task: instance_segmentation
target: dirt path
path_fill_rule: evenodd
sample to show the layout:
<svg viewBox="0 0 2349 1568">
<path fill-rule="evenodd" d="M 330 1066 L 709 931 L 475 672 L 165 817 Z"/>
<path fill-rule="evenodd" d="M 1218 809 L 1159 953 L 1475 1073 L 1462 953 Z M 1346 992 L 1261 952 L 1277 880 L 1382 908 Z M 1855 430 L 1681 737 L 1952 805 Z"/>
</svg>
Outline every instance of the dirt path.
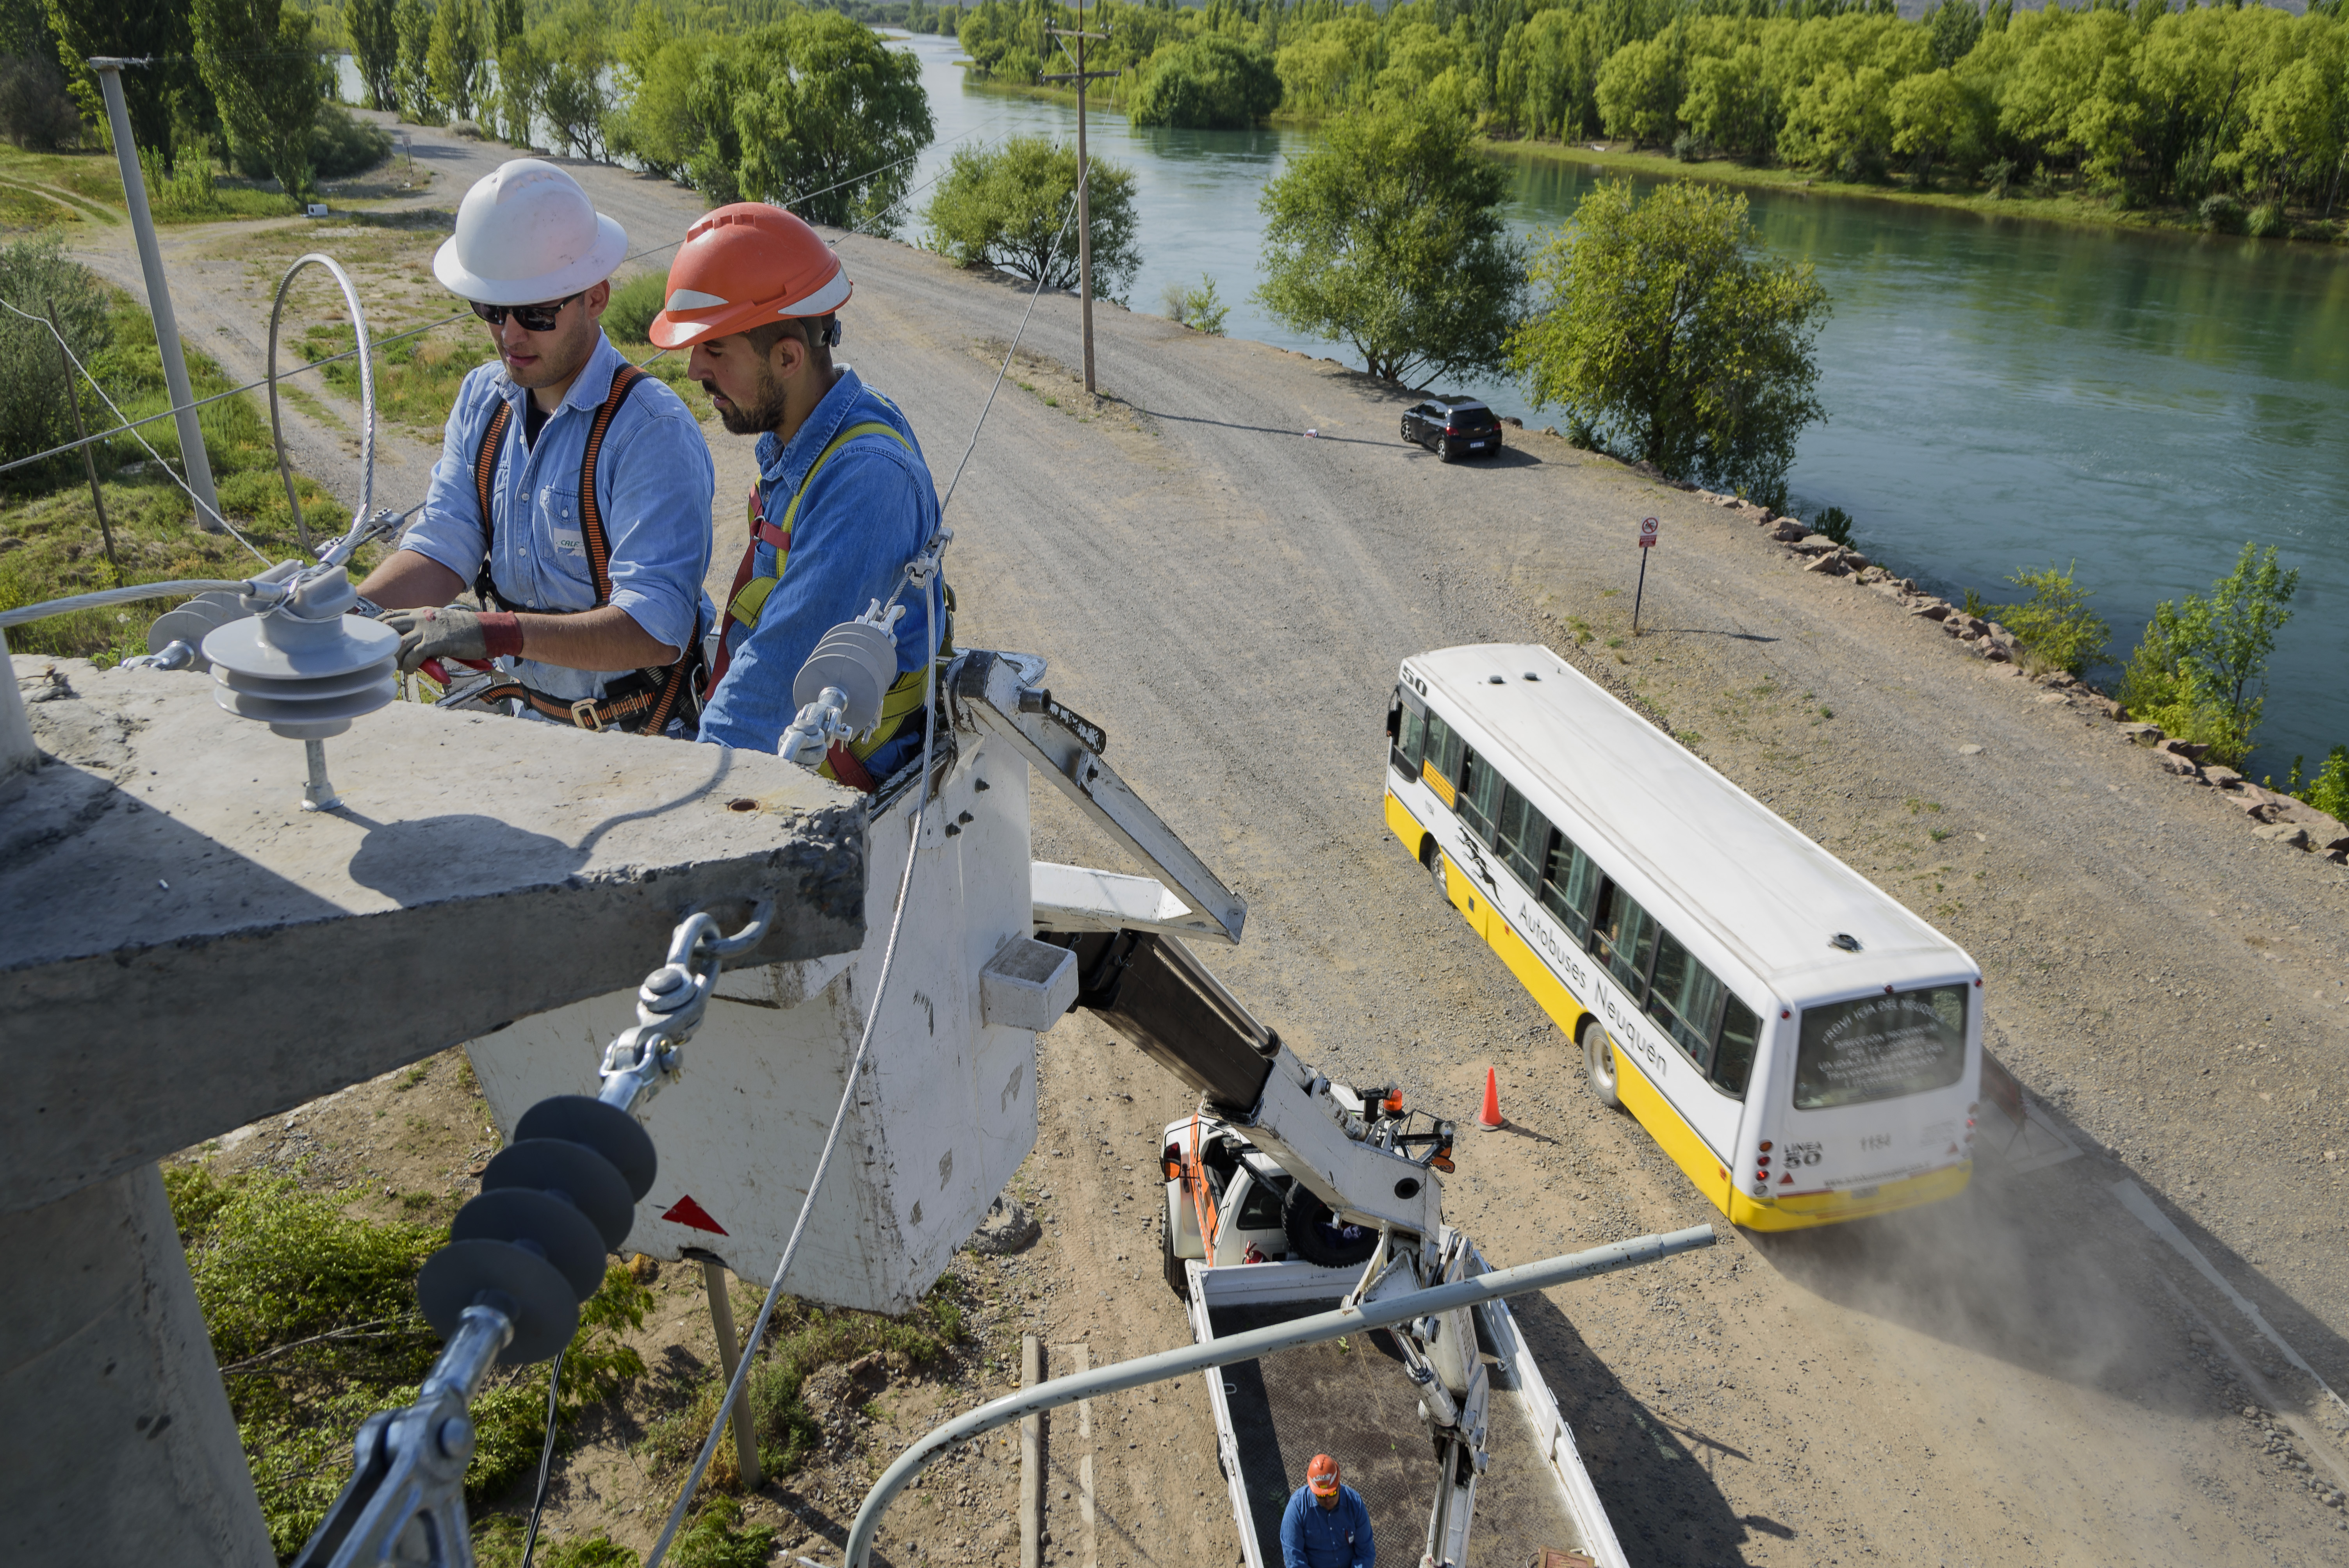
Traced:
<svg viewBox="0 0 2349 1568">
<path fill-rule="evenodd" d="M 1247 943 L 1208 960 L 1304 1057 L 1465 1119 L 1486 1064 L 1498 1067 L 1512 1131 L 1464 1147 L 1446 1209 L 1502 1264 L 1714 1217 L 1637 1127 L 1583 1095 L 1568 1047 L 1381 829 L 1378 807 L 1387 692 L 1402 655 L 1470 640 L 1543 640 L 1673 727 L 1699 754 L 1965 944 L 1986 967 L 1992 1047 L 2086 1157 L 2024 1174 L 1985 1167 L 1964 1200 L 1896 1219 L 1779 1240 L 1729 1234 L 1712 1252 L 1529 1300 L 1521 1311 L 1634 1559 L 1652 1563 L 2328 1563 L 2349 1554 L 2349 1522 L 2321 1495 L 2349 1485 L 2344 1420 L 2221 1295 L 2119 1202 L 2131 1181 L 2333 1387 L 2349 1391 L 2348 874 L 2313 857 L 2254 840 L 2218 792 L 2166 775 L 2101 718 L 1981 662 L 1875 593 L 1809 573 L 1732 515 L 1547 438 L 1518 436 L 1501 462 L 1451 468 L 1394 439 L 1401 394 L 1323 363 L 1105 307 L 1099 314 L 1101 381 L 1121 402 L 1094 411 L 1032 366 L 1002 391 L 952 508 L 963 641 L 1049 655 L 1055 695 L 1106 726 L 1125 775 L 1251 903 Z M 1134 1054 L 1079 1016 L 1044 1040 L 1047 1127 L 1031 1171 L 1050 1227 L 993 1319 L 1105 1358 L 1179 1342 L 1183 1324 L 1156 1274 L 1149 1140 L 1187 1105 Z M 851 237 L 841 247 L 858 285 L 843 356 L 906 408 L 944 486 L 1027 296 L 895 244 Z M 1236 1557 L 1195 1388 L 1094 1413 L 1100 1563 L 1213 1562 Z M 641 242 L 692 215 L 690 194 L 595 169 L 581 176 Z M 1024 346 L 1063 365 L 1078 360 L 1074 301 L 1042 300 Z M 1040 808 L 1039 857 L 1110 862 L 1101 841 L 1067 815 Z M 417 136 L 445 204 L 494 152 Z M 1636 521 L 1663 519 L 1639 639 L 1627 636 Z M 930 1535 L 929 1555 L 986 1561 L 1007 1547 L 996 1528 Z M 1054 1561 L 1079 1561 L 1083 1526 L 1055 1470 Z M 716 435 L 722 499 L 740 493 L 747 444 Z M 223 288 L 209 309 L 252 332 L 251 297 Z M 1067 1417 L 1055 1422 L 1054 1465 L 1076 1461 Z"/>
</svg>

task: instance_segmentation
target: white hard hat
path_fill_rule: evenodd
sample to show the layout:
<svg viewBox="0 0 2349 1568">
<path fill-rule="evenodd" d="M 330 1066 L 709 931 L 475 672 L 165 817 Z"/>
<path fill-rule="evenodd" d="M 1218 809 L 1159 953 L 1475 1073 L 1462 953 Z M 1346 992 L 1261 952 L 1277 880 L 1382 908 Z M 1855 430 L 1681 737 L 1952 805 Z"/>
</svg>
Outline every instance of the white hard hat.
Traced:
<svg viewBox="0 0 2349 1568">
<path fill-rule="evenodd" d="M 627 237 L 618 222 L 595 211 L 587 195 L 569 172 L 542 160 L 522 159 L 506 162 L 473 185 L 460 202 L 454 236 L 436 252 L 433 269 L 440 284 L 463 299 L 495 305 L 533 304 L 570 296 L 608 278 L 626 255 Z"/>
</svg>

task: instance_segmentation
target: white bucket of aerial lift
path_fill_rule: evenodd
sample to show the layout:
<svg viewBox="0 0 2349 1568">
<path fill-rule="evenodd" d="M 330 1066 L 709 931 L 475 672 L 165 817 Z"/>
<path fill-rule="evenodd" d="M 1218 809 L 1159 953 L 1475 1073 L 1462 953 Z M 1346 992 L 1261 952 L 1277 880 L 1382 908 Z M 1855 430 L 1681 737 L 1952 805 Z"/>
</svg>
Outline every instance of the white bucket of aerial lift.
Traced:
<svg viewBox="0 0 2349 1568">
<path fill-rule="evenodd" d="M 1016 1009 L 1017 1025 L 988 1021 L 987 966 L 1000 955 L 1042 945 L 1030 939 L 1028 767 L 1009 747 L 984 739 L 957 757 L 928 814 L 933 824 L 923 833 L 895 962 L 839 1152 L 812 1212 L 785 1289 L 830 1305 L 893 1313 L 907 1310 L 929 1286 L 1033 1147 L 1036 1129 L 1034 1028 L 1050 1023 L 1034 1006 Z M 682 1059 L 682 1070 L 644 1118 L 659 1153 L 657 1183 L 638 1206 L 627 1247 L 668 1261 L 692 1248 L 747 1279 L 770 1278 L 803 1198 L 875 990 L 918 792 L 905 789 L 869 820 L 864 947 L 854 954 L 724 972 Z M 636 1021 L 633 988 L 523 1020 L 467 1047 L 502 1132 L 540 1099 L 558 1093 L 595 1094 L 603 1046 Z"/>
<path fill-rule="evenodd" d="M 954 722 L 938 726 L 941 782 L 910 847 L 917 789 L 901 783 L 867 808 L 865 944 L 857 953 L 723 973 L 674 1080 L 645 1119 L 660 1160 L 656 1185 L 638 1206 L 628 1246 L 661 1259 L 709 1253 L 745 1278 L 770 1278 L 807 1188 L 878 982 L 905 855 L 916 853 L 895 962 L 834 1166 L 814 1204 L 786 1290 L 828 1305 L 903 1312 L 926 1290 L 1033 1147 L 1036 1130 L 1035 1040 L 1077 997 L 1074 954 L 1033 940 L 1039 872 L 1030 861 L 1030 774 L 1050 781 L 1141 862 L 1164 878 L 1133 902 L 1169 912 L 1168 929 L 1237 941 L 1246 909 L 1101 758 L 1101 732 L 1050 700 L 1040 658 L 973 649 L 957 658 L 941 683 Z M 633 988 L 525 1019 L 467 1047 L 492 1114 L 503 1132 L 543 1097 L 597 1092 L 604 1046 L 637 1021 Z M 1066 917 L 1116 921 L 1122 910 L 1086 901 L 1082 868 L 1055 868 L 1052 930 Z"/>
</svg>

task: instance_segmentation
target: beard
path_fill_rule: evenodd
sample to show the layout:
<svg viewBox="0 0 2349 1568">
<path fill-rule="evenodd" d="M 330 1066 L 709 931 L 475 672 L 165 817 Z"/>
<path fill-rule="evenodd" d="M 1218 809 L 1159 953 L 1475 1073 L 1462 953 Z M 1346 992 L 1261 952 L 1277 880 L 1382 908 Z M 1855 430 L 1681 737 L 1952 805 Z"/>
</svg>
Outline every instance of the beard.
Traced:
<svg viewBox="0 0 2349 1568">
<path fill-rule="evenodd" d="M 730 435 L 760 434 L 773 429 L 780 424 L 785 410 L 785 390 L 765 366 L 761 365 L 752 403 L 745 405 L 727 400 L 715 403 L 723 427 Z"/>
</svg>

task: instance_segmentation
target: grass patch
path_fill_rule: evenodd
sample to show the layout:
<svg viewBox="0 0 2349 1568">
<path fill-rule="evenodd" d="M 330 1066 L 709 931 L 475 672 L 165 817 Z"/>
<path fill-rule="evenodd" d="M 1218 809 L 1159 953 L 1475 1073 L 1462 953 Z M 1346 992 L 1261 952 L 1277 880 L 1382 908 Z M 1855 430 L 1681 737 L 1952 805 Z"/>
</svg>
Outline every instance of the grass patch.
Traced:
<svg viewBox="0 0 2349 1568">
<path fill-rule="evenodd" d="M 94 447 L 119 569 L 109 563 L 79 459 L 69 456 L 10 476 L 16 488 L 0 490 L 0 609 L 133 583 L 185 578 L 243 578 L 262 565 L 231 536 L 196 528 L 192 502 L 127 432 Z M 197 417 L 223 513 L 274 562 L 300 553 L 263 406 L 251 395 L 207 406 Z M 150 316 L 124 293 L 106 290 L 112 344 L 91 357 L 88 367 L 124 412 L 135 418 L 171 407 Z M 145 648 L 145 629 L 171 602 L 158 601 L 37 622 L 10 630 L 11 651 L 112 661 Z M 297 474 L 296 486 L 316 536 L 340 533 L 348 519 L 322 486 Z M 185 355 L 193 391 L 200 397 L 228 390 L 234 385 L 210 358 L 190 348 Z M 176 421 L 162 419 L 139 427 L 146 440 L 176 469 L 181 455 Z M 84 383 L 84 417 L 94 430 L 116 422 Z M 379 546 L 363 553 L 361 572 Z"/>
<path fill-rule="evenodd" d="M 293 1177 L 218 1179 L 202 1165 L 166 1169 L 166 1186 L 275 1551 L 284 1557 L 300 1549 L 347 1478 L 356 1428 L 371 1413 L 411 1402 L 441 1346 L 415 1306 L 415 1273 L 447 1236 L 446 1225 L 369 1222 L 348 1213 L 335 1196 L 304 1191 Z M 640 1357 L 618 1336 L 623 1326 L 640 1326 L 651 1296 L 616 1265 L 582 1312 L 582 1326 L 564 1363 L 556 1424 L 565 1426 L 587 1405 L 612 1398 L 645 1370 Z M 495 1372 L 471 1407 L 479 1444 L 467 1477 L 468 1495 L 479 1502 L 533 1470 L 544 1435 L 545 1369 L 526 1367 Z"/>
<path fill-rule="evenodd" d="M 964 1335 L 959 1283 L 949 1274 L 937 1283 L 913 1312 L 901 1318 L 819 1306 L 788 1296 L 780 1301 L 747 1385 L 762 1471 L 771 1478 L 791 1474 L 826 1441 L 823 1429 L 802 1397 L 808 1378 L 825 1368 L 876 1356 L 892 1374 L 929 1364 Z M 681 1470 L 690 1464 L 715 1418 L 724 1391 L 723 1375 L 715 1368 L 688 1388 L 683 1405 L 647 1426 L 644 1454 L 658 1470 Z M 741 1482 L 732 1442 L 720 1442 L 707 1473 L 707 1484 L 726 1491 L 739 1491 Z"/>
</svg>

